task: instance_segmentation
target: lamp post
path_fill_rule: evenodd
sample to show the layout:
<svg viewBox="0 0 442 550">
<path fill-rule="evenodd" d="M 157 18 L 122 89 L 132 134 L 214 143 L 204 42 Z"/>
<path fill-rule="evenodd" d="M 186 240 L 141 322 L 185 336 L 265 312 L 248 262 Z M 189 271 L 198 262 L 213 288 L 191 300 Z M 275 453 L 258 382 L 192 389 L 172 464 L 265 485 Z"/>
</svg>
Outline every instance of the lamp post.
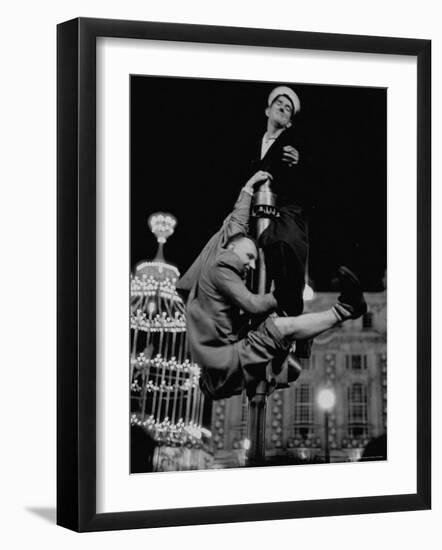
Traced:
<svg viewBox="0 0 442 550">
<path fill-rule="evenodd" d="M 249 415 L 247 461 L 250 466 L 262 464 L 265 459 L 265 438 L 266 410 L 268 394 L 268 384 L 267 380 L 261 380 L 257 385 L 254 394 L 249 397 Z M 252 215 L 256 220 L 256 237 L 258 238 L 269 225 L 271 220 L 277 216 L 276 201 L 276 195 L 271 191 L 270 180 L 265 180 L 255 192 L 252 207 Z M 266 275 L 264 255 L 261 249 L 259 251 L 259 259 L 258 280 L 257 289 L 258 293 L 264 293 L 266 288 Z"/>
<path fill-rule="evenodd" d="M 334 408 L 336 401 L 336 396 L 334 390 L 331 388 L 323 388 L 318 392 L 317 397 L 317 403 L 319 407 L 324 413 L 324 421 L 325 443 L 325 463 L 330 463 L 330 457 L 329 434 L 329 419 L 330 411 Z"/>
</svg>

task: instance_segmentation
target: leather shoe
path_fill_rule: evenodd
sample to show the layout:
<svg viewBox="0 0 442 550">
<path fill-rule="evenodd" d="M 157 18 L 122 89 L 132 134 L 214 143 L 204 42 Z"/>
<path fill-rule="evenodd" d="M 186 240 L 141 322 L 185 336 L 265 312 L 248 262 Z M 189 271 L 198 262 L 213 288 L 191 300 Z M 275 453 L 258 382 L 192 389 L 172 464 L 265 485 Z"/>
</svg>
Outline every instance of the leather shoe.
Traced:
<svg viewBox="0 0 442 550">
<path fill-rule="evenodd" d="M 335 310 L 342 320 L 351 319 L 355 319 L 361 316 L 367 312 L 367 305 L 363 295 L 361 285 L 359 279 L 351 270 L 344 266 L 340 266 L 338 270 L 338 276 L 340 285 L 341 293 L 338 298 L 338 302 L 335 306 Z"/>
</svg>

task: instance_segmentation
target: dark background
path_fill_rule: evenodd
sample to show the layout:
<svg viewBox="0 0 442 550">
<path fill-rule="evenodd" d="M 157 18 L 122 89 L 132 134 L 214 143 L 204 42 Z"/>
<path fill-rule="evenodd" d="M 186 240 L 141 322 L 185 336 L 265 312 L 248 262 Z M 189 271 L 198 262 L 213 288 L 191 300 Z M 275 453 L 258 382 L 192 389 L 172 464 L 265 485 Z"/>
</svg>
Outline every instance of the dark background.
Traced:
<svg viewBox="0 0 442 550">
<path fill-rule="evenodd" d="M 132 269 L 139 261 L 153 258 L 157 248 L 155 239 L 147 225 L 148 216 L 157 211 L 171 212 L 179 220 L 175 232 L 165 246 L 165 258 L 183 273 L 231 210 L 245 179 L 250 160 L 250 145 L 260 140 L 266 128 L 265 109 L 269 92 L 279 83 L 246 82 L 162 77 L 131 76 L 131 259 Z M 294 123 L 302 130 L 311 159 L 310 178 L 314 197 L 310 210 L 310 250 L 309 273 L 315 290 L 331 290 L 336 267 L 342 264 L 348 265 L 360 275 L 365 291 L 382 291 L 386 260 L 386 109 L 387 93 L 385 89 L 297 84 L 289 84 L 301 98 L 301 112 L 296 115 Z"/>
</svg>

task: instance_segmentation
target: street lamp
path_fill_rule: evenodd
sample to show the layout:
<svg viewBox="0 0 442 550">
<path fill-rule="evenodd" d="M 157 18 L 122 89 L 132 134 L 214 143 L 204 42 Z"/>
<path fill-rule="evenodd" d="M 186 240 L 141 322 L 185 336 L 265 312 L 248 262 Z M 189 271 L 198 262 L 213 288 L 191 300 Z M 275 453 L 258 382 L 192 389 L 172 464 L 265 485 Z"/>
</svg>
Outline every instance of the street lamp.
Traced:
<svg viewBox="0 0 442 550">
<path fill-rule="evenodd" d="M 329 430 L 329 416 L 330 412 L 335 405 L 336 401 L 336 396 L 334 390 L 331 388 L 323 388 L 318 392 L 317 397 L 317 403 L 320 409 L 324 411 L 324 420 L 325 442 L 325 462 L 330 464 Z"/>
</svg>

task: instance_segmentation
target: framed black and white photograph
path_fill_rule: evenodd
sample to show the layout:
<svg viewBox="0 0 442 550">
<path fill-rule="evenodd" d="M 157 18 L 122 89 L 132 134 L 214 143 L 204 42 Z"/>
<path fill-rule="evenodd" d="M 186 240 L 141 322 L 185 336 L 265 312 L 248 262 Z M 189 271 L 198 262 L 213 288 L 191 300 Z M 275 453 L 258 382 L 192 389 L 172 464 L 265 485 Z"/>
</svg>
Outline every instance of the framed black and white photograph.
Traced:
<svg viewBox="0 0 442 550">
<path fill-rule="evenodd" d="M 265 465 L 306 464 L 386 459 L 387 408 L 386 187 L 387 90 L 380 88 L 292 84 L 286 86 L 260 82 L 131 76 L 131 360 L 132 472 L 203 469 Z M 186 303 L 195 280 L 185 275 L 212 235 L 217 233 L 247 181 L 263 171 L 270 174 L 276 212 L 259 216 L 264 206 L 250 199 L 249 234 L 257 238 L 257 219 L 269 222 L 264 249 L 268 257 L 264 270 L 253 257 L 248 286 L 256 292 L 264 275 L 263 289 L 273 286 L 280 303 L 275 309 L 246 294 L 237 296 L 217 279 L 234 272 L 230 287 L 235 284 L 235 266 L 218 267 L 217 251 L 206 267 L 210 273 L 207 292 L 225 307 L 236 300 L 253 300 L 241 306 L 251 312 L 237 329 L 234 308 L 221 321 L 222 309 L 195 298 L 205 322 L 218 324 L 215 332 L 204 336 L 194 323 L 186 330 Z M 249 359 L 246 354 L 234 367 L 241 339 L 253 350 L 250 332 L 261 341 L 263 337 L 253 319 L 282 314 L 290 316 L 323 311 L 323 316 L 304 318 L 318 334 L 314 341 L 298 340 L 285 366 L 286 355 L 275 345 Z M 345 324 L 328 311 L 337 299 L 341 264 L 358 273 L 368 306 Z M 263 393 L 270 407 L 262 435 L 265 453 L 254 448 L 261 435 L 252 433 L 250 406 L 261 379 L 271 384 Z M 201 359 L 201 345 L 222 356 L 220 360 Z M 283 161 L 283 148 L 293 148 L 298 156 Z M 270 375 L 265 372 L 267 353 L 274 356 Z M 322 403 L 324 396 L 337 401 L 330 409 Z M 262 155 L 263 142 L 269 133 L 268 150 Z M 230 373 L 224 376 L 224 362 L 227 355 Z M 227 241 L 218 245 L 222 253 L 230 246 Z M 231 334 L 222 333 L 230 318 Z M 282 160 L 272 158 L 277 147 Z M 241 234 L 234 224 L 233 237 Z M 323 321 L 331 323 L 324 332 Z"/>
<path fill-rule="evenodd" d="M 429 266 L 430 42 L 422 40 L 76 18 L 58 26 L 58 524 L 75 530 L 86 531 L 424 509 L 430 507 L 430 271 Z"/>
</svg>

